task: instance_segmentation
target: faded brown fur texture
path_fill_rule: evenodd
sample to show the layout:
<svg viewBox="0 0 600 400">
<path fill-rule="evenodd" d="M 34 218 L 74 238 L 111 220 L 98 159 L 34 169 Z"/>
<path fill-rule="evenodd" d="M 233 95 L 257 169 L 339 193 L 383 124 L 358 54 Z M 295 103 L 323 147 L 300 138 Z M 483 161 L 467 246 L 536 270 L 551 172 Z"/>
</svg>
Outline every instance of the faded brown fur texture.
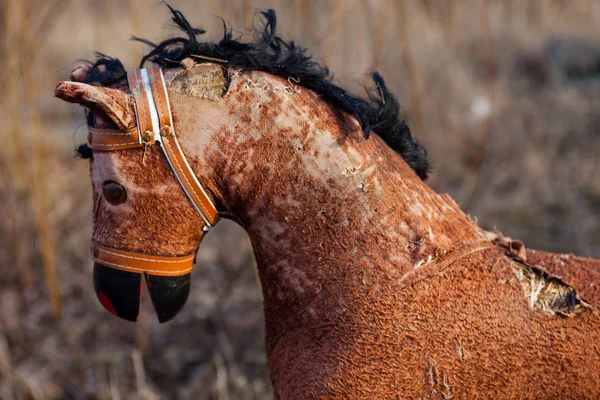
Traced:
<svg viewBox="0 0 600 400">
<path fill-rule="evenodd" d="M 90 164 L 92 181 L 94 206 L 93 210 L 94 224 L 92 239 L 103 245 L 137 253 L 167 256 L 180 256 L 190 254 L 196 250 L 202 235 L 199 227 L 201 219 L 197 212 L 190 206 L 189 201 L 177 181 L 160 148 L 156 146 L 148 147 L 145 157 L 142 150 L 136 149 L 111 152 L 95 152 Z M 128 199 L 124 204 L 114 206 L 104 199 L 102 189 L 105 182 L 110 180 L 118 182 L 127 189 Z"/>
<path fill-rule="evenodd" d="M 308 90 L 292 88 L 288 81 L 261 72 L 230 71 L 228 90 L 223 97 L 207 99 L 181 90 L 169 90 L 177 135 L 193 168 L 224 214 L 239 222 L 250 233 L 263 289 L 268 361 L 276 399 L 515 398 L 597 398 L 600 394 L 600 326 L 597 291 L 586 284 L 597 281 L 599 261 L 565 257 L 541 252 L 527 252 L 527 260 L 569 280 L 588 304 L 569 317 L 532 307 L 519 275 L 524 265 L 502 247 L 491 244 L 492 236 L 473 223 L 448 196 L 437 195 L 376 135 L 365 141 L 357 122 Z M 167 256 L 189 250 L 199 238 L 192 228 L 201 224 L 188 202 L 175 188 L 174 176 L 155 148 L 141 166 L 141 150 L 129 150 L 105 159 L 108 170 L 139 188 L 130 205 L 148 202 L 149 206 L 129 215 L 136 223 L 117 229 L 112 225 L 120 223 L 99 197 L 99 185 L 95 183 L 95 239 L 118 248 Z M 186 87 L 191 74 L 214 73 L 209 65 L 196 71 L 173 75 L 170 88 Z M 99 152 L 95 152 L 92 173 L 107 177 L 108 172 L 95 170 Z"/>
</svg>

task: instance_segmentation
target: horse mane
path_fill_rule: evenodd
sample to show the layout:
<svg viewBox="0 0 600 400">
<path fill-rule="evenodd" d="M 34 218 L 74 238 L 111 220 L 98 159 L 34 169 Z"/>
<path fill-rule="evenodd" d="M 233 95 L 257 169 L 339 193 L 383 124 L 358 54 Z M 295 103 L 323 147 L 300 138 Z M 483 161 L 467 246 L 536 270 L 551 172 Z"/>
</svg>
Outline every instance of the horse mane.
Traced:
<svg viewBox="0 0 600 400">
<path fill-rule="evenodd" d="M 250 70 L 260 70 L 286 79 L 292 78 L 302 86 L 314 91 L 322 97 L 350 114 L 358 120 L 366 139 L 372 130 L 379 136 L 408 163 L 421 179 L 426 179 L 431 168 L 426 151 L 412 136 L 409 127 L 399 118 L 400 107 L 396 98 L 388 89 L 382 77 L 376 72 L 371 73 L 375 88 L 367 91 L 367 98 L 361 98 L 336 85 L 328 69 L 320 64 L 307 54 L 307 49 L 296 45 L 293 41 L 286 41 L 275 35 L 277 21 L 275 11 L 271 9 L 261 12 L 264 21 L 262 29 L 257 30 L 254 41 L 244 43 L 234 36 L 223 20 L 223 38 L 217 43 L 198 41 L 198 37 L 206 32 L 202 29 L 193 27 L 180 11 L 174 9 L 167 4 L 172 14 L 172 20 L 187 37 L 174 37 L 157 44 L 134 36 L 133 39 L 151 46 L 152 50 L 141 59 L 140 68 L 149 61 L 163 67 L 175 66 L 183 59 L 190 57 L 200 63 L 220 60 L 230 66 Z M 126 71 L 121 61 L 98 53 L 98 58 L 86 79 L 87 84 L 105 85 L 126 77 Z M 81 157 L 85 157 L 84 153 L 80 152 Z"/>
</svg>

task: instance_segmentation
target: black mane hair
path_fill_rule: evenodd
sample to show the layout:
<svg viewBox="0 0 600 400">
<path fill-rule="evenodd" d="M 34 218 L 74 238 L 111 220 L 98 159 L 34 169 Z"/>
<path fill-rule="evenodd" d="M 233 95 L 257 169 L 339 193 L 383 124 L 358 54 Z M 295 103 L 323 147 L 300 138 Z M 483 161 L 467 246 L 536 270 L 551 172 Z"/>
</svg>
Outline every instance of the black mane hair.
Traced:
<svg viewBox="0 0 600 400">
<path fill-rule="evenodd" d="M 196 38 L 206 32 L 202 29 L 193 27 L 181 12 L 167 5 L 172 13 L 172 20 L 187 37 L 174 37 L 157 44 L 144 39 L 132 38 L 153 47 L 151 51 L 142 58 L 140 68 L 148 61 L 163 67 L 174 66 L 187 57 L 195 58 L 197 62 L 208 62 L 212 59 L 227 61 L 225 65 L 244 69 L 264 71 L 287 79 L 292 78 L 301 85 L 315 92 L 355 117 L 360 124 L 366 139 L 372 130 L 378 135 L 408 163 L 421 179 L 426 179 L 430 170 L 426 150 L 412 137 L 409 129 L 405 122 L 399 119 L 400 107 L 396 98 L 387 88 L 383 79 L 376 71 L 372 75 L 375 86 L 366 99 L 354 95 L 335 84 L 329 70 L 321 65 L 308 55 L 306 49 L 297 45 L 292 41 L 286 41 L 275 35 L 276 15 L 274 10 L 261 11 L 264 21 L 262 30 L 257 31 L 253 42 L 243 42 L 233 36 L 223 20 L 223 37 L 218 43 L 202 42 Z M 104 85 L 122 79 L 126 76 L 126 71 L 121 61 L 100 54 L 86 80 L 86 83 Z"/>
</svg>

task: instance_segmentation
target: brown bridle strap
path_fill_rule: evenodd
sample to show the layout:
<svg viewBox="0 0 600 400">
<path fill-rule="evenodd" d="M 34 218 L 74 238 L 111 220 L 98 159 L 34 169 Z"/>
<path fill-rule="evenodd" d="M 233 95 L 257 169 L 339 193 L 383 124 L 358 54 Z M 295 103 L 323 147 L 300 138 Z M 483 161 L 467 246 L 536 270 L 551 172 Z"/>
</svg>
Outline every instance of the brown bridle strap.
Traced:
<svg viewBox="0 0 600 400">
<path fill-rule="evenodd" d="M 105 246 L 92 241 L 91 254 L 94 261 L 100 264 L 116 269 L 128 272 L 139 273 L 148 273 L 155 276 L 179 276 L 187 274 L 191 272 L 194 261 L 195 255 L 193 254 L 177 257 L 169 257 L 155 256 L 129 252 Z"/>
<path fill-rule="evenodd" d="M 159 129 L 158 130 L 158 136 L 155 128 L 155 139 L 161 142 L 164 152 L 179 182 L 190 200 L 205 221 L 207 229 L 213 226 L 219 221 L 219 216 L 216 208 L 198 180 L 194 172 L 190 166 L 178 142 L 172 119 L 168 95 L 164 81 L 162 70 L 157 67 L 152 67 L 148 69 L 149 81 L 158 118 Z"/>
<path fill-rule="evenodd" d="M 145 70 L 137 69 L 127 73 L 127 77 L 132 95 L 134 99 L 134 107 L 135 109 L 138 132 L 140 139 L 140 144 L 145 143 L 143 144 L 149 145 L 154 144 L 154 138 L 155 134 L 154 129 L 154 124 L 152 120 L 153 112 L 150 100 L 148 94 L 148 89 L 146 80 L 143 77 Z"/>
<path fill-rule="evenodd" d="M 137 127 L 126 131 L 118 131 L 88 127 L 88 143 L 89 147 L 95 150 L 112 151 L 139 147 L 141 146 Z"/>
</svg>

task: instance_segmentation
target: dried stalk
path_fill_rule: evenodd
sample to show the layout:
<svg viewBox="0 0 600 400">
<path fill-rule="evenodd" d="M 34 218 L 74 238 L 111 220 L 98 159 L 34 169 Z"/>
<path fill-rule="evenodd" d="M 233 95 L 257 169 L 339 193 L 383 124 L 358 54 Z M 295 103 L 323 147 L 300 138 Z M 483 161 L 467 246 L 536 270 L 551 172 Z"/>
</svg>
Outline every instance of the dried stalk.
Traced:
<svg viewBox="0 0 600 400">
<path fill-rule="evenodd" d="M 476 197 L 477 193 L 479 192 L 482 181 L 483 167 L 487 157 L 488 153 L 494 126 L 495 96 L 495 87 L 496 59 L 494 43 L 488 8 L 485 0 L 480 0 L 478 9 L 480 22 L 486 41 L 486 47 L 487 51 L 486 58 L 486 87 L 487 99 L 490 105 L 490 113 L 486 118 L 483 130 L 483 135 L 477 147 L 478 152 L 477 157 L 472 160 L 475 162 L 475 176 L 467 195 L 461 203 L 464 210 L 468 211 Z"/>
<path fill-rule="evenodd" d="M 341 41 L 340 38 L 340 28 L 342 27 L 343 17 L 347 3 L 340 1 L 334 3 L 334 7 L 331 14 L 329 28 L 326 33 L 322 50 L 323 58 L 326 65 L 331 65 L 335 59 L 335 48 L 339 46 Z"/>
<path fill-rule="evenodd" d="M 7 400 L 11 400 L 15 397 L 13 395 L 12 374 L 12 369 L 9 351 L 7 341 L 4 335 L 0 334 L 0 398 Z"/>
<path fill-rule="evenodd" d="M 420 78 L 411 43 L 410 30 L 408 26 L 408 22 L 410 18 L 408 14 L 408 9 L 410 6 L 408 0 L 402 0 L 397 2 L 396 15 L 400 36 L 400 41 L 410 84 L 412 112 L 414 124 L 412 130 L 415 137 L 423 140 L 424 130 L 423 115 L 419 87 Z"/>
<path fill-rule="evenodd" d="M 291 31 L 292 33 L 294 38 L 300 38 L 301 31 L 300 30 L 301 23 L 300 19 L 302 10 L 302 4 L 301 0 L 292 0 L 293 2 L 293 10 L 294 10 L 293 14 Z"/>
<path fill-rule="evenodd" d="M 295 9 L 300 11 L 301 20 L 302 24 L 308 28 L 306 31 L 309 35 L 313 43 L 318 44 L 321 40 L 321 36 L 316 32 L 319 32 L 319 28 L 315 24 L 314 20 L 306 6 L 307 1 L 301 2 L 299 1 L 297 6 L 299 8 Z"/>
<path fill-rule="evenodd" d="M 6 109 L 4 110 L 8 118 L 8 131 L 11 136 L 12 141 L 7 142 L 2 148 L 8 172 L 9 198 L 6 203 L 11 210 L 12 221 L 13 232 L 11 236 L 14 240 L 15 259 L 12 263 L 18 271 L 21 283 L 26 287 L 32 286 L 34 279 L 34 275 L 30 267 L 27 250 L 28 245 L 26 236 L 27 232 L 21 228 L 27 225 L 25 218 L 25 213 L 18 205 L 22 203 L 21 196 L 28 197 L 27 174 L 28 168 L 24 138 L 25 133 L 21 119 L 22 90 L 17 83 L 19 81 L 8 75 L 8 71 L 20 71 L 20 39 L 18 29 L 18 24 L 14 19 L 15 14 L 18 18 L 23 11 L 22 7 L 13 9 L 19 6 L 10 2 L 6 4 L 4 27 L 5 55 L 6 63 L 2 81 Z"/>
<path fill-rule="evenodd" d="M 15 31 L 11 32 L 13 38 L 11 46 L 7 48 L 7 52 L 16 65 L 16 71 L 21 71 L 25 87 L 11 86 L 9 91 L 13 97 L 13 104 L 15 108 L 15 119 L 22 115 L 19 109 L 23 101 L 28 109 L 32 148 L 32 155 L 29 163 L 21 160 L 20 171 L 27 171 L 29 176 L 30 202 L 39 242 L 39 249 L 41 254 L 45 276 L 49 289 L 52 311 L 55 318 L 59 319 L 61 315 L 60 295 L 56 273 L 54 249 L 48 217 L 48 209 L 45 184 L 47 178 L 44 168 L 46 164 L 44 142 L 39 107 L 37 103 L 37 94 L 33 76 L 33 69 L 29 67 L 35 64 L 35 47 L 32 35 L 27 29 L 16 30 L 16 26 L 25 27 L 29 26 L 24 4 L 18 0 L 10 0 L 7 4 L 7 15 L 19 16 L 20 22 L 13 26 Z M 18 152 L 25 154 L 26 152 L 23 142 L 24 132 L 21 128 L 16 126 L 13 132 L 15 144 Z M 20 49 L 31 49 L 31 52 L 24 52 Z M 25 99 L 21 97 L 21 92 L 25 92 Z M 10 29 L 11 24 L 7 24 L 7 29 Z"/>
<path fill-rule="evenodd" d="M 141 353 L 137 350 L 133 350 L 131 355 L 134 368 L 136 383 L 137 392 L 140 397 L 145 393 L 147 389 L 146 384 L 146 377 L 143 360 Z"/>
<path fill-rule="evenodd" d="M 385 35 L 389 21 L 388 9 L 389 10 L 391 6 L 391 0 L 383 0 L 382 4 L 378 4 L 377 12 L 372 8 L 376 6 L 372 3 L 370 7 L 366 7 L 366 14 L 368 19 L 367 23 L 371 30 L 370 35 L 366 35 L 361 31 L 361 37 L 371 37 L 371 47 L 372 55 L 371 68 L 376 70 L 380 67 L 383 51 L 383 44 L 385 41 Z M 362 24 L 359 25 L 362 29 Z"/>
<path fill-rule="evenodd" d="M 141 32 L 141 22 L 143 19 L 143 15 L 140 15 L 145 9 L 139 0 L 128 0 L 130 19 L 131 28 L 132 30 L 131 35 L 137 37 L 143 37 L 143 32 Z M 138 41 L 131 41 L 131 56 L 135 62 L 141 59 L 142 55 L 142 51 Z"/>
<path fill-rule="evenodd" d="M 252 1 L 250 0 L 243 0 L 243 10 L 244 26 L 246 30 L 252 30 L 253 25 L 254 9 L 253 11 Z"/>
</svg>

